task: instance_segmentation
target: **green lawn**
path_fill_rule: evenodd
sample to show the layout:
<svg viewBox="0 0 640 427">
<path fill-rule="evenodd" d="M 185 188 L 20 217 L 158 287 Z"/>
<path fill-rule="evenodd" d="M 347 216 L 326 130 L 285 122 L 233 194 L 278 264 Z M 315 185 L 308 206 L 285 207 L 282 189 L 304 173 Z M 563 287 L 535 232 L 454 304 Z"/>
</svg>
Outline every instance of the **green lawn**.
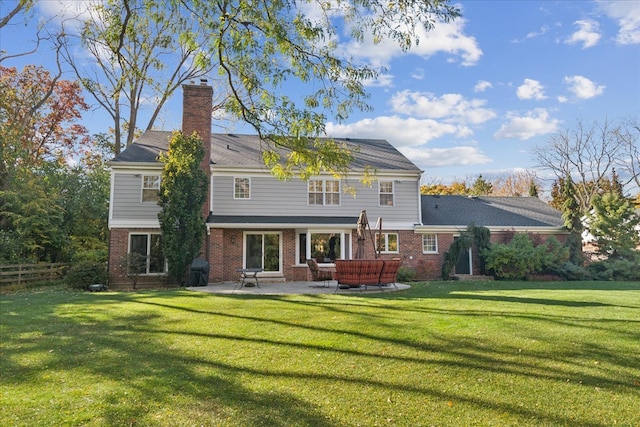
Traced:
<svg viewBox="0 0 640 427">
<path fill-rule="evenodd" d="M 640 426 L 640 283 L 602 282 L 533 283 L 529 282 L 436 282 L 415 284 L 411 290 L 381 295 L 250 296 L 215 295 L 183 290 L 125 293 L 27 292 L 0 296 L 0 424 L 4 426 L 129 426 Z"/>
</svg>

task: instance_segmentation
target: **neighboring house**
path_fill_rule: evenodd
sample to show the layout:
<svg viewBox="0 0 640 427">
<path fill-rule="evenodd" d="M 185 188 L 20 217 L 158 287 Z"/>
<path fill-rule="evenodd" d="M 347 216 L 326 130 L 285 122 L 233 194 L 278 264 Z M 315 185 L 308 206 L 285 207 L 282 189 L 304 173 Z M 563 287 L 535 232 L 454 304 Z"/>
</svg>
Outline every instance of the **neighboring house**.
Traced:
<svg viewBox="0 0 640 427">
<path fill-rule="evenodd" d="M 399 244 L 405 237 L 414 235 L 414 225 L 420 223 L 419 187 L 422 171 L 386 141 L 369 139 L 338 139 L 351 148 L 355 158 L 345 179 L 337 179 L 329 174 L 312 177 L 308 182 L 297 179 L 283 181 L 275 178 L 263 163 L 260 140 L 256 135 L 210 134 L 212 87 L 205 85 L 184 85 L 183 131 L 190 134 L 194 129 L 206 141 L 207 161 L 205 167 L 210 179 L 208 201 L 203 209 L 207 230 L 202 257 L 210 262 L 209 282 L 238 280 L 240 268 L 264 268 L 261 279 L 284 280 L 307 280 L 309 275 L 306 259 L 314 258 L 323 263 L 329 263 L 329 241 L 331 237 L 336 258 L 351 258 L 356 251 L 356 223 L 361 210 L 365 210 L 373 228 L 378 218 L 382 218 L 384 229 L 382 235 L 382 256 L 392 258 L 400 255 Z M 171 132 L 149 131 L 111 161 L 111 189 L 109 218 L 110 238 L 110 279 L 112 284 L 127 283 L 121 260 L 129 253 L 135 252 L 148 257 L 147 265 L 139 283 L 161 281 L 167 268 L 161 253 L 161 237 L 157 215 L 160 209 L 157 202 L 162 166 L 157 160 L 158 154 L 167 150 Z M 361 182 L 366 166 L 375 170 L 377 180 L 369 187 Z M 374 258 L 373 244 L 370 238 L 365 248 L 369 257 Z M 356 191 L 352 194 L 344 191 L 348 186 Z"/>
<path fill-rule="evenodd" d="M 367 257 L 374 258 L 375 252 L 372 236 L 376 236 L 375 224 L 380 217 L 382 228 L 379 238 L 381 258 L 402 258 L 405 266 L 416 269 L 419 279 L 438 278 L 444 254 L 455 237 L 465 230 L 469 223 L 489 227 L 494 241 L 502 235 L 520 231 L 544 235 L 564 233 L 560 214 L 536 198 L 469 198 L 454 196 L 419 196 L 422 171 L 386 141 L 370 139 L 336 139 L 353 149 L 354 161 L 346 178 L 338 179 L 329 174 L 312 177 L 309 181 L 276 179 L 264 165 L 261 153 L 261 142 L 256 135 L 211 134 L 212 87 L 203 85 L 183 85 L 183 133 L 190 134 L 195 130 L 205 142 L 206 155 L 202 165 L 210 182 L 207 199 L 202 211 L 207 230 L 201 256 L 210 263 L 209 283 L 238 280 L 240 268 L 263 268 L 260 279 L 277 281 L 308 280 L 310 276 L 305 259 L 314 258 L 321 264 L 331 264 L 329 253 L 343 259 L 353 258 L 357 244 L 356 223 L 361 210 L 366 210 L 371 229 L 365 248 Z M 149 131 L 110 162 L 111 182 L 109 222 L 110 234 L 109 270 L 111 286 L 127 284 L 126 270 L 122 261 L 131 253 L 141 254 L 148 260 L 137 283 L 157 284 L 166 281 L 166 263 L 162 254 L 157 202 L 162 166 L 157 159 L 159 154 L 167 150 L 171 132 Z M 370 186 L 361 183 L 366 167 L 374 169 L 377 180 Z M 475 273 L 474 255 L 470 254 L 467 269 L 458 268 L 457 274 Z M 344 191 L 353 187 L 354 193 Z"/>
<path fill-rule="evenodd" d="M 563 244 L 570 233 L 564 228 L 561 213 L 536 197 L 516 197 L 421 195 L 422 224 L 414 228 L 422 237 L 422 255 L 418 255 L 421 259 L 417 267 L 419 276 L 433 278 L 438 277 L 444 260 L 444 254 L 458 235 L 467 230 L 470 223 L 490 229 L 492 243 L 508 243 L 515 233 L 528 233 L 538 245 L 551 236 L 555 236 Z M 470 249 L 466 257 L 461 258 L 455 268 L 455 275 L 479 275 L 478 253 Z"/>
</svg>

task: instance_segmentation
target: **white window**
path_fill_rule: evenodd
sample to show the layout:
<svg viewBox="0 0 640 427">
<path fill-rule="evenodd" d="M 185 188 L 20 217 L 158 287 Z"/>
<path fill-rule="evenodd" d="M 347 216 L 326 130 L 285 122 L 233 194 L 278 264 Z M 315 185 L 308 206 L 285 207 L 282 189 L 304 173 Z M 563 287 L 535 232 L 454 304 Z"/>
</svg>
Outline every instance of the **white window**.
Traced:
<svg viewBox="0 0 640 427">
<path fill-rule="evenodd" d="M 338 180 L 309 180 L 308 185 L 308 195 L 309 205 L 340 205 L 340 184 Z"/>
<path fill-rule="evenodd" d="M 379 182 L 379 202 L 380 206 L 394 206 L 394 190 L 392 181 L 386 181 L 384 182 Z"/>
<path fill-rule="evenodd" d="M 382 253 L 399 253 L 398 244 L 398 233 L 381 233 L 383 234 L 375 233 L 375 240 L 376 250 L 378 250 Z"/>
<path fill-rule="evenodd" d="M 250 178 L 240 178 L 236 177 L 234 180 L 234 199 L 250 199 Z"/>
<path fill-rule="evenodd" d="M 339 230 L 331 231 L 308 231 L 298 233 L 298 244 L 297 251 L 299 264 L 305 264 L 307 259 L 313 258 L 319 263 L 332 263 L 337 259 L 346 259 L 349 252 L 350 234 Z"/>
<path fill-rule="evenodd" d="M 423 253 L 438 253 L 437 238 L 437 234 L 423 234 L 422 237 L 422 249 Z"/>
<path fill-rule="evenodd" d="M 142 202 L 158 202 L 159 198 L 160 184 L 160 175 L 142 175 Z"/>
<path fill-rule="evenodd" d="M 134 271 L 140 274 L 160 274 L 166 272 L 166 265 L 165 258 L 162 251 L 162 235 L 155 233 L 144 233 L 142 234 L 130 234 L 128 267 L 130 272 Z"/>
</svg>

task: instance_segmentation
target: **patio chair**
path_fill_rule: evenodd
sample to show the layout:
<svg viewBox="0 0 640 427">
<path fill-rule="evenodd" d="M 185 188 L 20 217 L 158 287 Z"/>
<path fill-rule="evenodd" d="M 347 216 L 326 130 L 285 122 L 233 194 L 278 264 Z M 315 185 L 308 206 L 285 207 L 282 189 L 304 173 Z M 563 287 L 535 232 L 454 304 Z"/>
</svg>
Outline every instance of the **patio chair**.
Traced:
<svg viewBox="0 0 640 427">
<path fill-rule="evenodd" d="M 324 281 L 325 286 L 328 286 L 327 282 L 333 280 L 333 271 L 329 269 L 324 269 L 319 267 L 315 259 L 307 259 L 307 264 L 310 270 L 312 277 L 312 281 Z"/>
</svg>

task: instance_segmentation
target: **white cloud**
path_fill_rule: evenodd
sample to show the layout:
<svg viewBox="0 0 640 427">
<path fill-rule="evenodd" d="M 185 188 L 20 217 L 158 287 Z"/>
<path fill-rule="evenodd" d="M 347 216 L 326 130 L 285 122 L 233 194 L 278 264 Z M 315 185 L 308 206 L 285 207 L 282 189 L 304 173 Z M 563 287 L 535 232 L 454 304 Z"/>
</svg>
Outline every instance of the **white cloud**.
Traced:
<svg viewBox="0 0 640 427">
<path fill-rule="evenodd" d="M 554 132 L 558 129 L 559 120 L 551 118 L 547 110 L 540 108 L 529 112 L 523 116 L 519 116 L 513 113 L 508 114 L 509 121 L 501 126 L 499 130 L 494 135 L 495 138 L 514 138 L 526 140 L 536 136 L 542 135 Z"/>
<path fill-rule="evenodd" d="M 564 77 L 564 81 L 569 87 L 569 91 L 573 93 L 577 99 L 587 99 L 592 98 L 599 95 L 603 93 L 606 86 L 602 85 L 598 85 L 594 82 L 587 78 L 579 75 L 572 76 Z"/>
<path fill-rule="evenodd" d="M 464 26 L 466 21 L 460 18 L 448 23 L 436 22 L 432 31 L 426 31 L 421 25 L 415 29 L 420 42 L 410 49 L 409 53 L 427 58 L 439 53 L 447 54 L 456 61 L 460 61 L 465 66 L 475 65 L 483 54 L 475 38 L 464 34 Z M 393 58 L 406 55 L 398 46 L 396 42 L 388 38 L 384 38 L 380 43 L 374 43 L 372 38 L 369 34 L 362 42 L 350 41 L 343 45 L 342 48 L 348 56 L 353 56 L 367 61 L 375 67 L 387 66 Z"/>
<path fill-rule="evenodd" d="M 485 108 L 486 100 L 476 99 L 466 99 L 460 94 L 444 94 L 439 97 L 427 92 L 413 92 L 407 90 L 396 93 L 390 100 L 394 112 L 406 115 L 424 118 L 437 119 L 442 119 L 448 122 L 454 121 L 459 122 L 477 124 L 485 122 L 496 117 L 496 113 L 492 110 Z"/>
<path fill-rule="evenodd" d="M 365 86 L 370 87 L 392 87 L 393 83 L 394 75 L 386 73 L 380 73 L 376 79 L 371 79 L 363 82 Z"/>
<path fill-rule="evenodd" d="M 411 77 L 417 80 L 423 80 L 425 76 L 425 72 L 424 69 L 420 68 L 417 68 L 411 73 Z"/>
<path fill-rule="evenodd" d="M 545 25 L 543 25 L 538 32 L 531 32 L 526 35 L 527 40 L 528 39 L 537 37 L 543 35 L 549 31 L 549 26 Z"/>
<path fill-rule="evenodd" d="M 517 88 L 517 95 L 519 99 L 530 99 L 541 100 L 547 98 L 544 94 L 544 88 L 539 81 L 531 79 L 525 79 L 523 84 Z"/>
<path fill-rule="evenodd" d="M 452 135 L 458 137 L 468 136 L 471 132 L 467 127 L 444 123 L 429 119 L 403 118 L 396 116 L 382 116 L 371 119 L 365 119 L 349 124 L 340 124 L 328 123 L 326 127 L 327 136 L 339 137 L 378 138 L 386 139 L 396 147 L 413 147 L 422 145 L 434 139 L 447 135 Z"/>
<path fill-rule="evenodd" d="M 483 92 L 487 90 L 488 89 L 493 87 L 492 83 L 483 80 L 479 80 L 474 87 L 474 92 L 478 93 L 479 92 Z"/>
<path fill-rule="evenodd" d="M 616 20 L 619 27 L 618 34 L 615 41 L 619 44 L 640 44 L 640 2 L 624 0 L 620 1 L 614 1 L 608 0 L 599 2 L 600 6 L 605 12 L 609 18 Z"/>
<path fill-rule="evenodd" d="M 582 43 L 583 49 L 595 46 L 599 41 L 601 37 L 599 29 L 599 25 L 596 21 L 590 20 L 579 20 L 573 23 L 580 28 L 574 33 L 569 38 L 565 40 L 565 43 L 570 44 Z"/>
<path fill-rule="evenodd" d="M 470 146 L 459 146 L 461 147 L 443 148 L 409 148 L 400 150 L 404 155 L 410 159 L 422 169 L 437 167 L 454 166 L 461 166 L 490 163 L 492 160 L 476 147 Z"/>
</svg>

